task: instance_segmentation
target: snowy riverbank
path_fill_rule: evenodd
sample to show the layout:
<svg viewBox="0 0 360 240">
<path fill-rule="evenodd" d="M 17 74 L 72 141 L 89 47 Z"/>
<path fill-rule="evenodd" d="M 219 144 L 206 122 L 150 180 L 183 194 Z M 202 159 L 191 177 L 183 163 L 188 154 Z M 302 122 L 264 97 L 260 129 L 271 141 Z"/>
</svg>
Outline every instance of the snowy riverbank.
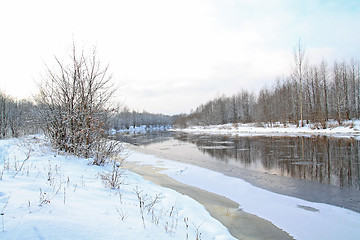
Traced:
<svg viewBox="0 0 360 240">
<path fill-rule="evenodd" d="M 248 135 L 288 135 L 292 136 L 297 135 L 329 135 L 337 137 L 347 137 L 352 136 L 360 139 L 360 120 L 356 120 L 354 121 L 350 121 L 344 122 L 340 127 L 335 121 L 327 122 L 327 128 L 323 129 L 319 124 L 307 124 L 303 127 L 297 127 L 296 125 L 288 124 L 286 125 L 278 123 L 272 124 L 257 124 L 253 123 L 247 124 L 225 124 L 221 125 L 199 126 L 193 126 L 188 128 L 178 129 L 173 130 L 176 131 L 183 131 L 185 132 L 199 134 L 199 133 L 214 134 L 239 135 L 239 136 Z"/>
<path fill-rule="evenodd" d="M 169 189 L 158 186 L 127 170 L 123 174 L 124 181 L 119 190 L 105 188 L 99 174 L 109 171 L 109 167 L 103 167 L 88 165 L 88 160 L 67 155 L 61 155 L 52 151 L 43 137 L 34 136 L 18 139 L 0 140 L 0 209 L 1 213 L 0 232 L 0 239 L 130 239 L 195 239 L 201 232 L 201 239 L 233 239 L 226 228 L 219 222 L 210 216 L 203 206 L 194 200 Z M 22 164 L 30 150 L 30 158 Z M 139 195 L 143 204 L 141 209 L 139 202 Z M 140 158 L 147 158 L 142 154 Z"/>
<path fill-rule="evenodd" d="M 194 239 L 201 234 L 201 239 L 234 239 L 220 222 L 210 216 L 203 206 L 189 197 L 167 188 L 160 187 L 127 170 L 123 172 L 123 183 L 118 190 L 105 188 L 100 176 L 110 170 L 109 166 L 102 167 L 89 165 L 88 160 L 67 155 L 62 155 L 52 151 L 43 137 L 36 136 L 17 139 L 0 140 L 0 209 L 2 221 L 0 225 L 0 239 Z M 179 182 L 205 190 L 228 198 L 238 203 L 242 210 L 268 220 L 297 239 L 357 239 L 360 234 L 360 214 L 349 210 L 325 204 L 311 202 L 270 192 L 256 187 L 240 179 L 226 176 L 220 173 L 195 166 L 162 159 L 154 156 L 131 151 L 128 161 L 164 169 L 162 173 Z M 27 161 L 23 161 L 30 151 L 30 156 Z"/>
</svg>

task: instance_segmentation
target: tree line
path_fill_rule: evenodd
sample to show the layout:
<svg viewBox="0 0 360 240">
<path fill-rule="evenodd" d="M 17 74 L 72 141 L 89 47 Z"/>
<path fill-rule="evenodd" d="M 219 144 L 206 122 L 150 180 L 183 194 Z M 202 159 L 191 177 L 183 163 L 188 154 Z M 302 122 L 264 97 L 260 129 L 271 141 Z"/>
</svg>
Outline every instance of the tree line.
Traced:
<svg viewBox="0 0 360 240">
<path fill-rule="evenodd" d="M 319 65 L 310 65 L 306 57 L 303 47 L 299 44 L 298 48 L 294 49 L 294 61 L 290 75 L 282 78 L 278 77 L 272 87 L 264 87 L 256 94 L 243 89 L 238 93 L 231 96 L 221 96 L 207 102 L 199 106 L 189 114 L 176 119 L 175 124 L 181 127 L 186 127 L 190 125 L 209 125 L 216 124 L 262 122 L 269 123 L 279 122 L 284 124 L 289 123 L 293 123 L 299 126 L 309 122 L 318 123 L 320 128 L 325 128 L 328 120 L 332 119 L 337 121 L 339 125 L 345 120 L 356 119 L 360 119 L 360 61 L 352 59 L 349 61 L 335 61 L 332 65 L 323 60 Z"/>
<path fill-rule="evenodd" d="M 160 114 L 155 114 L 147 112 L 146 111 L 140 112 L 124 107 L 123 109 L 112 118 L 112 125 L 110 126 L 116 130 L 124 129 L 128 129 L 131 127 L 136 127 L 145 126 L 149 128 L 152 127 L 168 126 L 172 126 L 173 122 L 173 117 L 168 115 Z"/>
</svg>

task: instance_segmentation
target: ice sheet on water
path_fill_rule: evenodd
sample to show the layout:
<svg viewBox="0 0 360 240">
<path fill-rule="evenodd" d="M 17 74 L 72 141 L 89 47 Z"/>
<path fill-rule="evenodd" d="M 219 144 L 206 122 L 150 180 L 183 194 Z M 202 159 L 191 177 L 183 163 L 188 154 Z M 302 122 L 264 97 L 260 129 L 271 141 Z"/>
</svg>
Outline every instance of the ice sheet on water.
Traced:
<svg viewBox="0 0 360 240">
<path fill-rule="evenodd" d="M 209 150 L 214 149 L 220 149 L 218 150 L 223 149 L 230 149 L 235 147 L 231 146 L 225 146 L 220 145 L 216 146 L 200 146 L 197 148 L 201 149 L 205 149 Z"/>
</svg>

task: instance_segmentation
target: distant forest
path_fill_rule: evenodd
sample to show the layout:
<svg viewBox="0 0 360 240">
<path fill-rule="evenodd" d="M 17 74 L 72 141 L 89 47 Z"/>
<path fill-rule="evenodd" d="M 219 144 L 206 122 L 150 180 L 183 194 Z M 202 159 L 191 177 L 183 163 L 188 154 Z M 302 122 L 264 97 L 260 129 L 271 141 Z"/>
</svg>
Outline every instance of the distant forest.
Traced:
<svg viewBox="0 0 360 240">
<path fill-rule="evenodd" d="M 360 115 L 360 65 L 359 61 L 355 60 L 335 62 L 331 65 L 324 61 L 317 65 L 309 65 L 305 57 L 305 52 L 300 47 L 294 50 L 294 62 L 291 74 L 289 76 L 277 79 L 274 85 L 270 88 L 264 87 L 256 94 L 243 90 L 232 96 L 224 96 L 218 97 L 199 106 L 189 114 L 176 119 L 175 124 L 181 127 L 186 127 L 192 125 L 210 125 L 232 123 L 246 123 L 257 122 L 272 123 L 276 122 L 285 123 L 294 123 L 300 125 L 311 122 L 319 123 L 320 128 L 326 128 L 326 122 L 330 119 L 336 120 L 340 125 L 344 120 L 355 119 L 359 119 Z"/>
<path fill-rule="evenodd" d="M 126 107 L 124 107 L 121 112 L 118 113 L 113 117 L 111 122 L 112 122 L 111 126 L 116 130 L 123 129 L 128 129 L 131 127 L 137 127 L 142 126 L 144 125 L 148 127 L 170 126 L 174 123 L 173 122 L 174 117 L 172 116 L 161 114 L 157 114 L 149 113 L 145 111 L 142 112 L 138 112 L 134 110 L 131 110 Z"/>
<path fill-rule="evenodd" d="M 17 100 L 0 92 L 0 138 L 13 137 L 18 137 L 25 134 L 37 133 L 40 128 L 38 123 L 40 122 L 35 106 L 32 102 L 25 100 Z"/>
</svg>

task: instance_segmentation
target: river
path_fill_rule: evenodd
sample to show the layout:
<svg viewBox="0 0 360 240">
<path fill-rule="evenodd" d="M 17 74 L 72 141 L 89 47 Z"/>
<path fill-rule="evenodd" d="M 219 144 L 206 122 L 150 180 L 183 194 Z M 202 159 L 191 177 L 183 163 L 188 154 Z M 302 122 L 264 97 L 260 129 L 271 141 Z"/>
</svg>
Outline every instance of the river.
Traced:
<svg viewBox="0 0 360 240">
<path fill-rule="evenodd" d="M 128 147 L 137 152 L 154 155 L 161 158 L 195 165 L 222 173 L 228 176 L 240 178 L 258 187 L 277 193 L 310 201 L 329 204 L 360 212 L 359 163 L 359 141 L 351 137 L 343 138 L 338 138 L 322 136 L 233 136 L 201 134 L 192 134 L 181 132 L 151 132 L 144 134 L 120 134 L 112 137 L 132 144 Z M 144 164 L 137 165 L 131 163 L 126 167 L 159 185 L 170 188 L 187 195 L 204 205 L 211 215 L 223 223 L 229 230 L 232 235 L 239 239 L 292 239 L 292 237 L 268 221 L 242 211 L 238 211 L 239 207 L 234 202 L 219 195 L 213 195 L 203 190 L 179 183 L 159 173 L 155 164 L 147 166 L 145 161 L 138 160 Z M 311 211 L 314 209 L 304 206 L 305 210 Z M 231 208 L 232 214 L 228 215 Z"/>
<path fill-rule="evenodd" d="M 360 190 L 360 169 L 359 162 L 360 154 L 359 149 L 360 145 L 360 141 L 350 138 L 338 138 L 322 136 L 298 136 L 294 137 L 278 136 L 235 136 L 192 134 L 177 132 L 151 132 L 153 133 L 122 135 L 118 137 L 122 140 L 140 146 L 165 152 L 178 152 L 187 158 L 193 159 L 199 162 L 217 162 L 229 168 L 240 168 L 247 169 L 269 174 L 310 181 L 331 185 L 342 188 L 347 188 L 355 190 Z"/>
</svg>

